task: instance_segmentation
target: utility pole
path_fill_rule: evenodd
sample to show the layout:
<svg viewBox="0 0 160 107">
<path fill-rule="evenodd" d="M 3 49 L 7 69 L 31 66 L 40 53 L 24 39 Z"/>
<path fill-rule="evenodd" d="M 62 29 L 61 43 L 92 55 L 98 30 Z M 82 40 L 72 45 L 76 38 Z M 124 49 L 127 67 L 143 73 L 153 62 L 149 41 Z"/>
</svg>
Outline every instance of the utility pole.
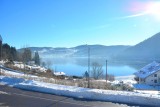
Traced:
<svg viewBox="0 0 160 107">
<path fill-rule="evenodd" d="M 88 48 L 88 88 L 90 88 L 90 48 L 87 44 Z"/>
<path fill-rule="evenodd" d="M 1 35 L 0 36 L 0 60 L 2 60 L 2 40 L 3 42 Z"/>
<path fill-rule="evenodd" d="M 2 61 L 2 44 L 3 46 L 2 41 L 3 41 L 1 35 L 0 36 L 0 61 Z M 2 67 L 0 70 L 0 76 L 2 72 Z M 0 66 L 2 66 L 1 64 Z"/>
<path fill-rule="evenodd" d="M 108 80 L 107 75 L 107 59 L 106 62 L 106 84 L 107 82 L 107 78 Z"/>
</svg>

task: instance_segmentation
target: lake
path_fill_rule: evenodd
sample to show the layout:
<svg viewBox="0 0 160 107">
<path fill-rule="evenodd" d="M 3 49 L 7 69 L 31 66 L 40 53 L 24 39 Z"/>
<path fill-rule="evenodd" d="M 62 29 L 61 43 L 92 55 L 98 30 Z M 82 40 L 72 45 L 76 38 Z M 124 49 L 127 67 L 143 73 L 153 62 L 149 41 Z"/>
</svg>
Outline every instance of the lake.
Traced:
<svg viewBox="0 0 160 107">
<path fill-rule="evenodd" d="M 85 73 L 84 72 L 88 70 L 88 58 L 52 58 L 50 59 L 43 59 L 47 62 L 48 61 L 52 62 L 51 68 L 55 71 L 58 72 L 63 72 L 67 74 L 65 75 L 72 76 L 81 76 Z M 111 74 L 115 76 L 124 76 L 133 75 L 133 73 L 137 71 L 145 65 L 147 64 L 146 62 L 134 61 L 135 62 L 129 61 L 107 61 L 107 70 L 108 74 Z M 102 65 L 103 67 L 104 75 L 106 71 L 106 59 L 104 58 L 90 58 L 90 72 L 92 69 L 92 63 L 95 62 L 96 62 Z"/>
</svg>

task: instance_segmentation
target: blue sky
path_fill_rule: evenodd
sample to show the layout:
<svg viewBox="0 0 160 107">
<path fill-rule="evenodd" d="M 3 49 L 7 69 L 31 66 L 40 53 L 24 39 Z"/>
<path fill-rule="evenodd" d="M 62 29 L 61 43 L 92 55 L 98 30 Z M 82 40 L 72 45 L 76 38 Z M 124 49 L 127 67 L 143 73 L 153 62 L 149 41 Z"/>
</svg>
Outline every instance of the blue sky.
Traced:
<svg viewBox="0 0 160 107">
<path fill-rule="evenodd" d="M 93 45 L 91 44 L 114 45 L 134 45 L 146 39 L 159 32 L 160 32 L 160 0 L 0 0 L 0 33 L 3 38 L 4 42 L 16 47 L 16 48 L 20 48 L 25 46 L 50 47 L 73 47 L 79 45 L 86 44 Z"/>
</svg>

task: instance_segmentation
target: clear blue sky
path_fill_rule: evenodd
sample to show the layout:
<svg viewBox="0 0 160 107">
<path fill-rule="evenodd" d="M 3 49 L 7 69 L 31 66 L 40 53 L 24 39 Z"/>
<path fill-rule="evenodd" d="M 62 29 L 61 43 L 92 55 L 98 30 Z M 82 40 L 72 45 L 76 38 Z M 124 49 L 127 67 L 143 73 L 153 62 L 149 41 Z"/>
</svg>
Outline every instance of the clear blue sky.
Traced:
<svg viewBox="0 0 160 107">
<path fill-rule="evenodd" d="M 91 44 L 114 45 L 134 45 L 155 34 L 160 32 L 160 0 L 0 0 L 0 33 L 3 38 L 4 42 L 16 47 L 16 48 L 20 48 L 26 45 L 30 46 L 45 47 L 43 46 L 52 47 L 71 47 L 79 45 L 86 44 L 93 45 Z"/>
</svg>

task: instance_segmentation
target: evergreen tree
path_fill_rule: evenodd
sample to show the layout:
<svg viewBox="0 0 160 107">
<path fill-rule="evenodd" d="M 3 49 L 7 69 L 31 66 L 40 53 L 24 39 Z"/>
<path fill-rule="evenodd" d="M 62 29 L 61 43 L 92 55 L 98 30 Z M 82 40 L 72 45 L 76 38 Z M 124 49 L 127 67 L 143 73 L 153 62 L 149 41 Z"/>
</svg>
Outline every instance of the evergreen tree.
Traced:
<svg viewBox="0 0 160 107">
<path fill-rule="evenodd" d="M 17 52 L 15 47 L 11 47 L 10 50 L 11 57 L 10 55 L 11 59 L 12 60 L 17 60 Z"/>
<path fill-rule="evenodd" d="M 24 48 L 24 52 L 22 54 L 22 59 L 24 63 L 28 63 L 26 62 L 31 61 L 31 50 L 28 48 Z"/>
<path fill-rule="evenodd" d="M 35 55 L 34 60 L 36 65 L 40 65 L 40 60 L 39 53 L 37 52 L 35 52 Z"/>
<path fill-rule="evenodd" d="M 9 61 L 11 59 L 10 46 L 7 44 L 3 44 L 2 49 L 2 54 L 3 58 L 1 59 L 6 60 L 8 59 Z"/>
<path fill-rule="evenodd" d="M 3 41 L 1 35 L 0 36 L 0 60 L 2 60 L 2 43 Z"/>
<path fill-rule="evenodd" d="M 15 47 L 9 47 L 11 46 L 7 44 L 3 44 L 2 47 L 2 59 L 5 60 L 13 60 L 11 61 L 16 60 L 17 60 L 17 51 Z"/>
</svg>

